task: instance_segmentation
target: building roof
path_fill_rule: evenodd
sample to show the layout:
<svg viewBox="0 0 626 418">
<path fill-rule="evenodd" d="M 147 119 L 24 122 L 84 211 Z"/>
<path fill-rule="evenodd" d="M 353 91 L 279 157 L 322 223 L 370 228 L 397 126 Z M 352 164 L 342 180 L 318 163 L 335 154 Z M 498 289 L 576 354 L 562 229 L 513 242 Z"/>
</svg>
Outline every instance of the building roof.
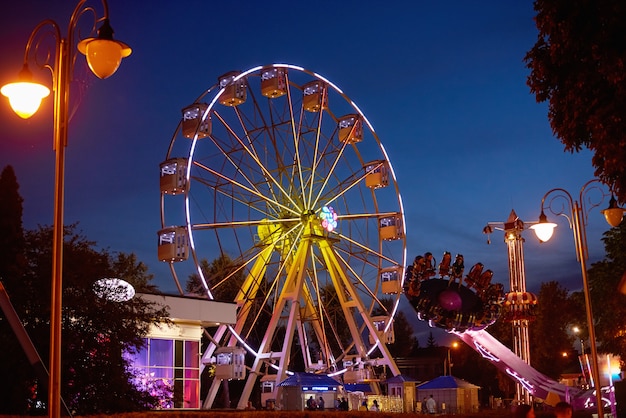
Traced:
<svg viewBox="0 0 626 418">
<path fill-rule="evenodd" d="M 476 388 L 480 388 L 480 387 L 458 378 L 451 376 L 441 376 L 427 382 L 421 384 L 417 386 L 417 390 L 434 389 L 438 389 L 461 388 L 467 389 Z"/>
<path fill-rule="evenodd" d="M 170 315 L 170 319 L 175 322 L 196 323 L 203 326 L 215 326 L 221 324 L 235 324 L 237 320 L 237 307 L 236 303 L 214 301 L 203 298 L 176 295 L 156 294 L 149 294 L 141 293 L 136 295 L 146 300 L 157 303 L 166 307 Z"/>
<path fill-rule="evenodd" d="M 412 377 L 405 375 L 400 374 L 385 380 L 384 383 L 387 384 L 391 383 L 392 384 L 397 384 L 407 382 L 418 382 L 418 380 Z"/>
<path fill-rule="evenodd" d="M 372 389 L 370 384 L 366 383 L 352 383 L 348 384 L 344 384 L 344 389 L 348 392 L 356 392 L 371 393 L 375 393 Z"/>
<path fill-rule="evenodd" d="M 338 386 L 341 384 L 334 379 L 326 375 L 300 372 L 294 372 L 293 374 L 278 384 L 278 386 L 283 387 L 306 386 Z"/>
</svg>

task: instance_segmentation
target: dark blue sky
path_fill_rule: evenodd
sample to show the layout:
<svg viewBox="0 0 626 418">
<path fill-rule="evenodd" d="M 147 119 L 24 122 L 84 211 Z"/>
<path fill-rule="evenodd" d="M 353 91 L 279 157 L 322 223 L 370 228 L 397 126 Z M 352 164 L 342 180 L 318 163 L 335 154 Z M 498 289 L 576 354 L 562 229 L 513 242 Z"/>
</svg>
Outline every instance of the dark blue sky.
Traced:
<svg viewBox="0 0 626 418">
<path fill-rule="evenodd" d="M 406 211 L 408 259 L 430 250 L 438 259 L 444 251 L 464 254 L 466 267 L 480 261 L 495 272 L 494 281 L 508 285 L 506 250 L 502 232 L 496 231 L 489 246 L 481 231 L 487 222 L 504 222 L 513 208 L 524 222 L 537 220 L 543 194 L 554 187 L 565 188 L 577 198 L 581 186 L 593 176 L 590 153 L 568 154 L 550 132 L 546 104 L 537 104 L 525 83 L 528 72 L 522 59 L 537 39 L 532 1 L 443 1 L 439 2 L 287 1 L 260 2 L 246 1 L 215 2 L 194 0 L 183 2 L 110 0 L 109 11 L 116 38 L 129 44 L 134 50 L 112 77 L 101 81 L 86 72 L 80 55 L 77 74 L 84 88 L 82 94 L 73 84 L 72 101 L 79 102 L 70 124 L 66 177 L 66 224 L 77 221 L 86 236 L 112 251 L 135 252 L 149 267 L 162 291 L 176 291 L 168 269 L 156 259 L 156 232 L 160 227 L 158 170 L 181 116 L 180 110 L 214 84 L 219 74 L 277 62 L 294 64 L 319 73 L 338 85 L 362 110 L 373 125 L 394 166 Z M 52 148 L 52 101 L 48 99 L 38 113 L 27 122 L 18 118 L 3 99 L 0 109 L 0 166 L 14 166 L 24 201 L 24 227 L 52 223 L 54 156 Z M 39 21 L 49 18 L 59 23 L 65 36 L 74 1 L 26 0 L 0 5 L 0 85 L 13 80 L 20 69 L 28 36 Z M 536 291 L 542 281 L 559 280 L 571 291 L 581 287 L 580 268 L 575 257 L 573 237 L 563 218 L 552 242 L 540 246 L 531 231 L 525 233 L 528 289 Z M 601 233 L 608 228 L 597 208 L 590 213 L 588 235 L 592 262 L 602 258 Z M 50 74 L 35 71 L 35 78 L 50 85 Z"/>
</svg>

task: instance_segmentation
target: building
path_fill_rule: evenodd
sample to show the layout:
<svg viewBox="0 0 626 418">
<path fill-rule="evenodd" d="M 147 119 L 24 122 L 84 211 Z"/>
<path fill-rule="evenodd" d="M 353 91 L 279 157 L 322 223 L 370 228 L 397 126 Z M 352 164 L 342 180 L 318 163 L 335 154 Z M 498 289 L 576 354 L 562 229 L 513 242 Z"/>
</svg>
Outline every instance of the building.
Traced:
<svg viewBox="0 0 626 418">
<path fill-rule="evenodd" d="M 136 383 L 148 389 L 161 398 L 161 408 L 197 409 L 201 408 L 200 389 L 200 377 L 203 366 L 201 362 L 201 341 L 204 328 L 225 324 L 234 324 L 236 320 L 236 304 L 213 301 L 201 298 L 150 294 L 138 294 L 137 297 L 166 306 L 170 315 L 171 325 L 152 326 L 146 339 L 146 345 L 140 352 L 132 354 L 126 352 L 125 356 L 133 364 L 138 377 Z"/>
</svg>

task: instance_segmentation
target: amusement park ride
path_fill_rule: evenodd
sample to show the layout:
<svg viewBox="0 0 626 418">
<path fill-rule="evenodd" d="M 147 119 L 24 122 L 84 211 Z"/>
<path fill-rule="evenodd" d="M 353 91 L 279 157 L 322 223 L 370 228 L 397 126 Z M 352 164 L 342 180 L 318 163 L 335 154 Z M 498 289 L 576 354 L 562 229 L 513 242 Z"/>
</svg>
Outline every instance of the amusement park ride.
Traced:
<svg viewBox="0 0 626 418">
<path fill-rule="evenodd" d="M 505 313 L 525 304 L 521 288 L 520 299 L 506 300 L 501 284 L 491 283 L 493 273 L 476 262 L 465 276 L 463 255 L 444 254 L 438 266 L 430 252 L 418 257 L 408 267 L 403 204 L 390 160 L 374 129 L 359 108 L 337 86 L 317 73 L 290 64 L 275 64 L 225 74 L 181 112 L 183 116 L 170 142 L 165 161 L 160 166 L 161 228 L 158 232 L 158 258 L 168 263 L 179 292 L 185 294 L 185 265 L 193 263 L 195 277 L 207 299 L 232 300 L 238 305 L 237 322 L 204 332 L 210 342 L 202 357 L 203 366 L 215 367 L 215 376 L 202 407 L 211 409 L 224 380 L 245 380 L 237 408 L 244 409 L 257 383 L 274 399 L 279 399 L 280 384 L 296 369 L 330 376 L 345 383 L 370 383 L 376 392 L 388 372 L 395 376 L 401 374 L 385 344 L 394 342 L 393 319 L 404 294 L 422 320 L 455 334 L 516 380 L 532 395 L 544 399 L 550 394 L 570 400 L 581 394 L 542 375 L 484 331 L 502 314 L 504 305 L 517 305 Z"/>
</svg>

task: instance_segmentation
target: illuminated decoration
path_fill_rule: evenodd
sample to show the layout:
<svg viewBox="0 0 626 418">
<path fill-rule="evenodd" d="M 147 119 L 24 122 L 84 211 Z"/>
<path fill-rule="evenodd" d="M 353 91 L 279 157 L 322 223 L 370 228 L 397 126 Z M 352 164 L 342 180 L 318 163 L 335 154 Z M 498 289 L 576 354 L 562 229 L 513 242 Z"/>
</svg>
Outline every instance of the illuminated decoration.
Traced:
<svg viewBox="0 0 626 418">
<path fill-rule="evenodd" d="M 463 285 L 464 259 L 461 254 L 457 254 L 452 262 L 451 253 L 446 251 L 437 269 L 435 259 L 430 251 L 415 258 L 413 265 L 407 267 L 404 288 L 405 294 L 416 311 L 420 320 L 428 321 L 430 326 L 461 333 L 467 330 L 478 330 L 486 328 L 497 320 L 501 315 L 504 296 L 502 285 L 490 283 L 494 273 L 490 270 L 483 270 L 484 266 L 480 263 L 476 263 L 470 270 L 464 280 L 467 285 Z"/>
<path fill-rule="evenodd" d="M 477 341 L 474 341 L 474 345 L 477 351 L 482 357 L 495 363 L 500 362 L 500 359 L 495 355 L 490 352 L 490 351 Z"/>
<path fill-rule="evenodd" d="M 135 295 L 135 289 L 131 284 L 121 279 L 115 278 L 104 278 L 97 281 L 94 285 L 94 291 L 98 297 L 116 302 L 124 302 L 132 299 Z"/>
<path fill-rule="evenodd" d="M 331 232 L 336 228 L 338 224 L 337 222 L 338 216 L 335 212 L 333 208 L 329 206 L 324 206 L 321 211 L 320 216 L 322 227 L 329 232 Z"/>
<path fill-rule="evenodd" d="M 513 370 L 506 368 L 506 373 L 519 382 L 524 388 L 526 390 L 530 393 L 533 393 L 534 388 L 532 384 L 526 379 Z"/>
<path fill-rule="evenodd" d="M 538 300 L 536 295 L 530 292 L 508 292 L 505 297 L 504 305 L 506 308 L 503 317 L 504 320 L 509 321 L 528 320 L 530 321 L 535 319 L 536 315 L 536 309 L 538 304 Z"/>
</svg>

